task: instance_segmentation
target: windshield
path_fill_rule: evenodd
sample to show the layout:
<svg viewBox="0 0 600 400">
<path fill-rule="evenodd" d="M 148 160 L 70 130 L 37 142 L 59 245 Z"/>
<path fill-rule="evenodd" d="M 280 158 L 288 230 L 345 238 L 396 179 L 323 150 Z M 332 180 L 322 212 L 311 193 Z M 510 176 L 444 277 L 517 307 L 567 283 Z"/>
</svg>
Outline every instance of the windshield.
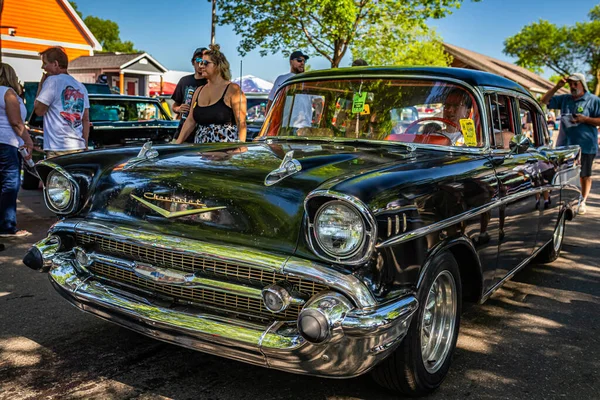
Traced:
<svg viewBox="0 0 600 400">
<path fill-rule="evenodd" d="M 118 121 L 127 122 L 133 122 L 155 120 L 165 120 L 169 119 L 165 115 L 156 102 L 141 101 L 118 99 L 95 99 L 90 101 L 90 122 Z"/>
<path fill-rule="evenodd" d="M 254 97 L 247 96 L 247 123 L 260 125 L 264 122 L 266 114 L 267 97 L 262 98 Z"/>
<path fill-rule="evenodd" d="M 265 136 L 349 138 L 443 145 L 476 147 L 483 145 L 478 108 L 473 96 L 461 86 L 439 81 L 383 79 L 347 79 L 297 83 L 286 87 L 277 97 L 273 111 L 263 132 Z"/>
</svg>

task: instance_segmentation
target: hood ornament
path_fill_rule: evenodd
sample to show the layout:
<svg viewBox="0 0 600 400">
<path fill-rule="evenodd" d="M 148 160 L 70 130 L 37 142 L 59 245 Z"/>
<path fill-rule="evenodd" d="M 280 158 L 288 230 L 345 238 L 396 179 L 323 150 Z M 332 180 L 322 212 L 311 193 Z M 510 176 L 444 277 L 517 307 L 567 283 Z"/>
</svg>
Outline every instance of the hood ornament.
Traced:
<svg viewBox="0 0 600 400">
<path fill-rule="evenodd" d="M 168 211 L 150 202 L 132 194 L 129 195 L 136 200 L 146 207 L 154 211 L 165 218 L 174 218 L 197 214 L 199 214 L 227 208 L 225 206 L 209 207 L 199 201 L 185 198 L 163 196 L 148 192 L 143 194 L 145 199 L 154 200 L 177 204 L 196 206 L 201 208 L 195 208 L 177 211 Z"/>
<path fill-rule="evenodd" d="M 141 163 L 158 157 L 158 151 L 152 148 L 152 142 L 148 140 L 142 147 L 140 151 L 137 156 L 127 161 L 127 162 L 123 168 L 125 170 L 129 169 Z"/>
<path fill-rule="evenodd" d="M 264 181 L 265 186 L 271 186 L 288 177 L 302 170 L 302 166 L 300 162 L 292 157 L 294 152 L 293 150 L 286 153 L 279 167 L 268 174 Z"/>
</svg>

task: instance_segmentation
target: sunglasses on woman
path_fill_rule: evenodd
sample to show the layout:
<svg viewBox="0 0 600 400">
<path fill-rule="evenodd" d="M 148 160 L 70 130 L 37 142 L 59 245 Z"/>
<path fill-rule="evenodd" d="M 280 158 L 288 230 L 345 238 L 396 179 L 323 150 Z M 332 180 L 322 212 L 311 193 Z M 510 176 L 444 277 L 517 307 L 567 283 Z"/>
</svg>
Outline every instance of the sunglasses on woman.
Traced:
<svg viewBox="0 0 600 400">
<path fill-rule="evenodd" d="M 196 58 L 195 60 L 199 65 L 203 65 L 205 66 L 211 63 L 213 63 L 214 65 L 214 63 L 210 61 L 204 60 L 201 58 Z"/>
</svg>

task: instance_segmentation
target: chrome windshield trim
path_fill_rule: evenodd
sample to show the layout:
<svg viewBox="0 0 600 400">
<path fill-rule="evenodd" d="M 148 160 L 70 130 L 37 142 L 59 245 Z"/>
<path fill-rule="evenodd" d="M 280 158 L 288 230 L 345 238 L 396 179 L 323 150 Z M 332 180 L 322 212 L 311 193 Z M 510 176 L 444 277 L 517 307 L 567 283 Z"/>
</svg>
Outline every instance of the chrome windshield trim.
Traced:
<svg viewBox="0 0 600 400">
<path fill-rule="evenodd" d="M 336 75 L 325 77 L 305 77 L 294 79 L 293 77 L 278 88 L 272 103 L 276 103 L 278 95 L 289 85 L 306 82 L 332 80 L 364 78 L 391 79 L 404 79 L 438 81 L 450 82 L 466 88 L 475 96 L 480 116 L 480 122 L 484 143 L 482 147 L 473 148 L 442 146 L 438 145 L 416 144 L 410 143 L 417 148 L 422 148 L 450 152 L 465 152 L 468 148 L 467 152 L 488 153 L 491 145 L 489 134 L 488 117 L 483 94 L 479 87 L 475 87 L 459 79 L 448 77 L 435 77 L 430 75 L 412 74 L 404 72 L 396 74 L 387 72 L 382 74 L 368 73 L 358 73 L 350 75 Z M 267 137 L 263 134 L 269 125 L 272 114 L 274 108 L 272 106 L 256 139 L 267 140 L 262 138 L 272 139 L 278 136 Z M 379 143 L 384 141 L 379 141 L 369 140 Z"/>
<path fill-rule="evenodd" d="M 315 190 L 307 195 L 304 204 L 307 225 L 305 231 L 305 235 L 310 248 L 316 255 L 326 261 L 347 265 L 360 265 L 367 261 L 371 256 L 374 250 L 378 235 L 378 227 L 372 212 L 369 209 L 366 204 L 356 197 L 342 193 L 330 190 Z M 314 215 L 311 216 L 307 207 L 311 199 L 316 197 L 328 197 L 333 199 L 345 201 L 357 209 L 359 213 L 363 216 L 367 225 L 367 229 L 365 229 L 365 239 L 366 243 L 361 250 L 354 252 L 350 255 L 345 257 L 335 257 L 328 254 L 323 250 L 320 250 L 314 242 L 312 235 L 312 224 L 311 219 Z M 357 259 L 356 255 L 362 251 L 362 257 Z"/>
<path fill-rule="evenodd" d="M 145 232 L 130 228 L 80 219 L 71 219 L 56 224 L 53 228 L 54 233 L 64 230 L 82 234 L 95 234 L 132 244 L 180 253 L 223 260 L 263 270 L 295 275 L 316 282 L 326 285 L 347 295 L 354 302 L 357 307 L 371 307 L 375 305 L 376 301 L 364 283 L 348 271 L 293 257 L 274 254 L 234 245 L 220 245 L 208 243 L 197 240 L 149 232 Z"/>
<path fill-rule="evenodd" d="M 376 249 L 387 247 L 412 240 L 454 225 L 461 222 L 478 216 L 504 204 L 512 202 L 524 197 L 527 197 L 548 190 L 548 187 L 531 188 L 524 192 L 513 194 L 494 201 L 483 206 L 481 206 L 439 222 L 390 238 L 376 245 Z"/>
</svg>

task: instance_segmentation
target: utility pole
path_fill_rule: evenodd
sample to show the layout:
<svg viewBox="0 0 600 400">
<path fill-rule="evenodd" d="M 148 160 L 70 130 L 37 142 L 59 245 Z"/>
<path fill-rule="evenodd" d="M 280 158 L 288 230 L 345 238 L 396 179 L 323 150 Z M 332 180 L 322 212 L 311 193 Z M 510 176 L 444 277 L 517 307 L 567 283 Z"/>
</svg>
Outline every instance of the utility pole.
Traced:
<svg viewBox="0 0 600 400">
<path fill-rule="evenodd" d="M 215 35 L 216 15 L 216 0 L 212 0 L 212 10 L 211 29 L 211 44 L 214 45 L 215 43 Z"/>
<path fill-rule="evenodd" d="M 2 17 L 4 5 L 4 0 L 0 0 L 0 27 L 2 22 Z M 0 63 L 2 63 L 2 48 L 1 35 L 0 38 Z"/>
</svg>

